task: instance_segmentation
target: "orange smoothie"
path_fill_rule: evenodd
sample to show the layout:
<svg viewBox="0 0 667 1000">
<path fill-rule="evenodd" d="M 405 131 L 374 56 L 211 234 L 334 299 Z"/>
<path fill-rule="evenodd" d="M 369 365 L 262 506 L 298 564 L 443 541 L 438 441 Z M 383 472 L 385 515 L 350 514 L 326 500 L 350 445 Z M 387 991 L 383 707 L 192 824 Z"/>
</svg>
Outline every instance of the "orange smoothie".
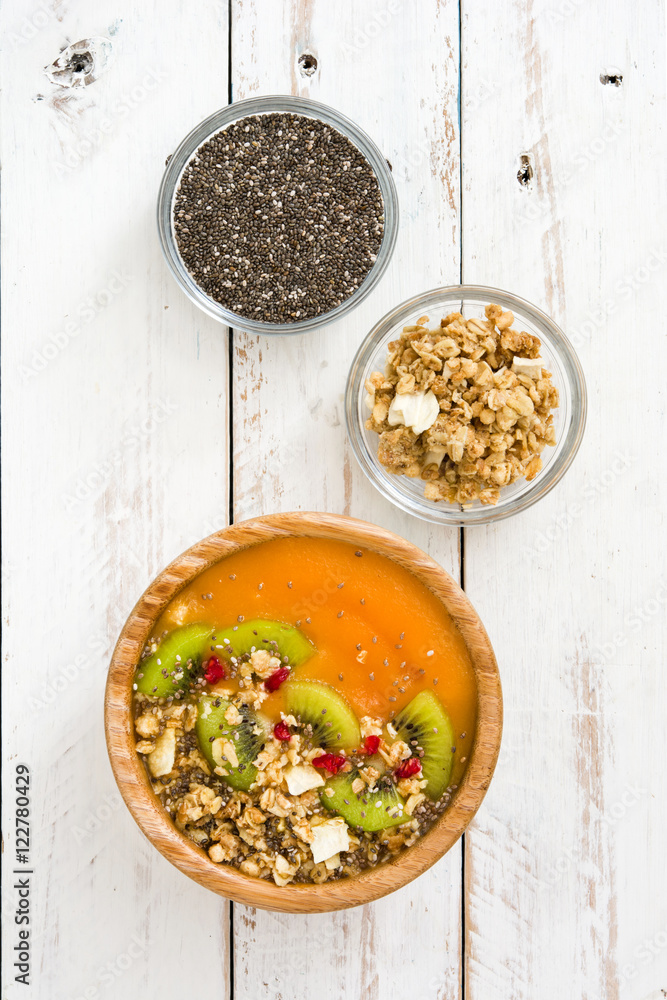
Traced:
<svg viewBox="0 0 667 1000">
<path fill-rule="evenodd" d="M 439 600 L 416 577 L 386 557 L 347 543 L 326 539 L 289 537 L 262 543 L 226 558 L 200 575 L 173 600 L 157 623 L 155 635 L 190 623 L 207 621 L 220 630 L 254 618 L 271 619 L 297 626 L 313 644 L 317 652 L 292 672 L 295 678 L 323 681 L 341 693 L 358 716 L 373 716 L 390 720 L 422 690 L 434 691 L 448 712 L 457 738 L 452 779 L 458 781 L 472 746 L 476 715 L 476 687 L 473 669 L 463 638 Z M 276 723 L 284 710 L 281 687 L 262 704 L 263 714 Z M 229 679 L 219 685 L 230 691 Z"/>
</svg>

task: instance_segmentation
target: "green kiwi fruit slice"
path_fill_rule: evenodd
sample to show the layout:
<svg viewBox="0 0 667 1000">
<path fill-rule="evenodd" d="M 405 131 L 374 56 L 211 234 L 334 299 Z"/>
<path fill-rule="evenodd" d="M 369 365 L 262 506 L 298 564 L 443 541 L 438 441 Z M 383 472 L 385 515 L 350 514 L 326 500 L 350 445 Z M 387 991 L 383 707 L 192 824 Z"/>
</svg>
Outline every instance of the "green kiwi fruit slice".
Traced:
<svg viewBox="0 0 667 1000">
<path fill-rule="evenodd" d="M 229 700 L 220 697 L 203 696 L 198 703 L 198 714 L 195 730 L 201 751 L 213 771 L 220 766 L 230 773 L 222 779 L 235 790 L 247 791 L 253 783 L 257 774 L 257 770 L 253 763 L 265 744 L 266 735 L 255 714 L 248 706 L 236 707 L 242 718 L 240 722 L 231 725 L 224 717 L 231 704 Z M 227 739 L 234 747 L 239 765 L 233 766 L 214 752 L 214 741 L 219 738 Z"/>
<path fill-rule="evenodd" d="M 280 658 L 282 663 L 288 663 L 293 667 L 300 666 L 316 652 L 315 648 L 302 632 L 295 627 L 282 622 L 263 619 L 253 619 L 223 630 L 216 630 L 216 646 L 224 648 L 215 650 L 229 657 L 233 656 L 237 657 L 255 650 L 263 649 Z"/>
<path fill-rule="evenodd" d="M 381 779 L 373 791 L 366 789 L 357 795 L 352 791 L 352 785 L 359 771 L 337 774 L 327 781 L 326 788 L 333 789 L 334 796 L 326 796 L 324 788 L 320 796 L 322 804 L 328 809 L 341 815 L 349 825 L 367 832 L 375 832 L 410 821 L 413 818 L 404 812 L 404 800 L 398 793 L 391 779 Z"/>
<path fill-rule="evenodd" d="M 433 692 L 426 690 L 421 692 L 400 711 L 392 723 L 400 739 L 406 742 L 415 751 L 419 748 L 425 752 L 421 760 L 423 777 L 429 781 L 424 791 L 432 799 L 437 801 L 448 787 L 452 772 L 455 741 L 454 730 L 448 714 L 437 697 Z"/>
<path fill-rule="evenodd" d="M 338 750 L 344 748 L 356 748 L 360 747 L 361 737 L 358 720 L 346 700 L 328 684 L 310 680 L 289 680 L 282 689 L 286 711 L 294 716 L 303 724 L 312 727 L 312 743 L 327 750 Z"/>
<path fill-rule="evenodd" d="M 192 676 L 200 667 L 202 658 L 210 648 L 213 628 L 209 623 L 193 623 L 174 629 L 162 640 L 154 653 L 140 663 L 135 674 L 135 682 L 140 693 L 157 697 L 164 697 L 188 686 Z"/>
</svg>

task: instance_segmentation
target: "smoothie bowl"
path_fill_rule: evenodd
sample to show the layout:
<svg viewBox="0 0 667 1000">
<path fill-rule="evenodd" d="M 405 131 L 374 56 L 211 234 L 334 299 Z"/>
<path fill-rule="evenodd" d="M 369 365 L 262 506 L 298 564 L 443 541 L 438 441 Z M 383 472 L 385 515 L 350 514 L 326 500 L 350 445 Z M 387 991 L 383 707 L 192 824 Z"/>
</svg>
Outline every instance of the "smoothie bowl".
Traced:
<svg viewBox="0 0 667 1000">
<path fill-rule="evenodd" d="M 502 702 L 496 662 L 487 635 L 463 592 L 433 560 L 405 540 L 370 524 L 337 515 L 300 512 L 254 519 L 209 536 L 174 561 L 147 589 L 127 621 L 112 657 L 106 691 L 105 722 L 110 761 L 123 798 L 141 829 L 166 858 L 198 883 L 235 901 L 281 911 L 314 912 L 339 909 L 372 901 L 408 883 L 435 863 L 457 841 L 482 801 L 498 756 L 502 721 Z"/>
</svg>

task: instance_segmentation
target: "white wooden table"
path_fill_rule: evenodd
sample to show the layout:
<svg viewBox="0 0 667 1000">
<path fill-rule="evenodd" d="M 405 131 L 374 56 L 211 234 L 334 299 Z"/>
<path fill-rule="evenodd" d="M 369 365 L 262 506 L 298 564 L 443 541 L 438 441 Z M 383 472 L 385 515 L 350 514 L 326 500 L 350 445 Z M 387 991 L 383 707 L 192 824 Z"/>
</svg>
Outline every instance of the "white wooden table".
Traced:
<svg viewBox="0 0 667 1000">
<path fill-rule="evenodd" d="M 3 7 L 3 336 L 5 816 L 5 985 L 2 997 L 62 1000 L 203 996 L 223 1000 L 580 1000 L 650 1000 L 667 995 L 667 926 L 664 627 L 667 587 L 665 564 L 665 93 L 664 10 L 660 0 L 241 0 L 185 5 L 179 0 L 5 0 Z M 426 549 L 465 585 L 495 644 L 504 683 L 506 724 L 499 766 L 487 798 L 468 834 L 430 873 L 399 893 L 368 908 L 314 917 L 282 916 L 230 905 L 185 879 L 146 842 L 118 797 L 105 753 L 101 702 L 110 649 L 137 596 L 173 555 L 230 520 L 298 508 L 351 513 L 397 531 Z M 362 477 L 347 446 L 341 411 L 347 368 L 360 339 L 383 312 L 410 294 L 461 280 L 505 287 L 539 304 L 563 326 L 578 348 L 589 381 L 590 415 L 583 448 L 563 483 L 531 511 L 493 527 L 459 532 L 431 528 L 391 508 Z M 331 104 L 360 123 L 391 160 L 402 207 L 398 249 L 380 286 L 349 319 L 304 338 L 256 338 L 222 328 L 189 303 L 168 274 L 158 247 L 154 206 L 165 159 L 195 123 L 233 98 L 292 92 Z M 18 761 L 32 768 L 31 986 L 15 983 L 13 785 Z M 67 44 L 92 35 L 111 41 L 113 61 L 92 85 L 72 90 L 51 84 L 43 70 Z M 300 57 L 306 53 L 318 60 L 309 76 Z"/>
</svg>

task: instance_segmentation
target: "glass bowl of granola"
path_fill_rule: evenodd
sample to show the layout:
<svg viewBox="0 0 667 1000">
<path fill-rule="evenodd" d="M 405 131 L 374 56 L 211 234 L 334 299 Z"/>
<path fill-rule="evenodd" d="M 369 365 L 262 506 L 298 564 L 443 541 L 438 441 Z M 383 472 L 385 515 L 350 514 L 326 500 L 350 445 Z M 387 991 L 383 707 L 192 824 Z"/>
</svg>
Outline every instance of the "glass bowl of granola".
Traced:
<svg viewBox="0 0 667 1000">
<path fill-rule="evenodd" d="M 466 526 L 489 523 L 526 509 L 547 493 L 558 483 L 573 461 L 582 439 L 586 415 L 586 388 L 582 368 L 573 347 L 555 323 L 538 308 L 512 294 L 490 287 L 466 285 L 438 288 L 401 303 L 378 322 L 360 346 L 349 373 L 346 398 L 346 419 L 351 445 L 364 472 L 383 495 L 401 509 L 433 523 Z"/>
<path fill-rule="evenodd" d="M 162 572 L 140 598 L 121 633 L 110 664 L 105 701 L 105 725 L 110 762 L 125 802 L 148 839 L 175 866 L 208 889 L 245 904 L 289 912 L 320 912 L 364 904 L 405 885 L 432 866 L 459 838 L 484 797 L 496 763 L 502 730 L 502 698 L 496 661 L 486 631 L 463 592 L 441 567 L 409 542 L 378 527 L 340 515 L 298 512 L 263 517 L 231 526 L 196 544 Z"/>
</svg>

